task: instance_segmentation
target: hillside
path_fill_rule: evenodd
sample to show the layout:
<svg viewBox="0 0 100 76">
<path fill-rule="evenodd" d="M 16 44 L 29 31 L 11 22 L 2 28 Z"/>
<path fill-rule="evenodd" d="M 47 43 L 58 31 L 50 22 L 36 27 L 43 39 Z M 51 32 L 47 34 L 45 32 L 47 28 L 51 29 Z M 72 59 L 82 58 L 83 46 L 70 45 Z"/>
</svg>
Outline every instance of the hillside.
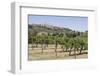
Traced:
<svg viewBox="0 0 100 76">
<path fill-rule="evenodd" d="M 53 33 L 64 33 L 62 34 L 69 33 L 73 33 L 74 31 L 68 28 L 60 27 L 50 25 L 46 24 L 31 24 L 33 25 L 28 25 L 29 31 L 30 32 L 35 32 L 40 33 L 40 32 Z"/>
</svg>

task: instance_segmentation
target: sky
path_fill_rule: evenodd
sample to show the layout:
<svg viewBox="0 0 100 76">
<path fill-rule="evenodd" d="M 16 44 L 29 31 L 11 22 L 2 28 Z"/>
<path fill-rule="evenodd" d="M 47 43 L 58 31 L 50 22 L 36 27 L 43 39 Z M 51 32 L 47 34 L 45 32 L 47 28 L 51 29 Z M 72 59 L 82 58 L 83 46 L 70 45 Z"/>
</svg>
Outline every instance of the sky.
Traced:
<svg viewBox="0 0 100 76">
<path fill-rule="evenodd" d="M 84 17 L 74 16 L 51 16 L 43 15 L 45 16 L 41 15 L 29 15 L 28 18 L 28 24 L 49 24 L 54 26 L 61 27 L 69 28 L 76 31 L 80 31 L 83 32 L 88 30 L 88 17 Z"/>
</svg>

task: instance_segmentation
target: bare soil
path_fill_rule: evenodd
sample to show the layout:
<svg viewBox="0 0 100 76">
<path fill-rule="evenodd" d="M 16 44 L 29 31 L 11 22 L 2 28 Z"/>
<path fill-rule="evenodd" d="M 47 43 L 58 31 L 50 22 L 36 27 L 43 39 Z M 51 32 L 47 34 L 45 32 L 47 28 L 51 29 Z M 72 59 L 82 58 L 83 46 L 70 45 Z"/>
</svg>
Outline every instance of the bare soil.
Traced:
<svg viewBox="0 0 100 76">
<path fill-rule="evenodd" d="M 55 49 L 55 45 L 48 45 L 48 47 L 44 48 L 43 49 L 43 54 L 42 51 L 41 45 L 38 45 L 38 47 L 34 47 L 33 49 L 31 43 L 28 48 L 28 60 L 31 60 L 29 61 L 34 60 L 51 60 L 64 59 L 83 59 L 88 58 L 88 52 L 87 54 L 88 51 L 87 50 L 83 50 L 81 55 L 80 53 L 79 55 L 79 51 L 76 52 L 77 55 L 74 55 L 74 51 L 71 52 L 71 55 L 69 55 L 69 52 L 63 52 L 63 50 L 62 50 L 60 45 L 58 45 L 57 50 L 57 55 L 56 57 Z M 44 44 L 44 46 L 45 46 L 45 45 Z M 76 56 L 76 57 L 75 58 L 75 56 Z"/>
</svg>

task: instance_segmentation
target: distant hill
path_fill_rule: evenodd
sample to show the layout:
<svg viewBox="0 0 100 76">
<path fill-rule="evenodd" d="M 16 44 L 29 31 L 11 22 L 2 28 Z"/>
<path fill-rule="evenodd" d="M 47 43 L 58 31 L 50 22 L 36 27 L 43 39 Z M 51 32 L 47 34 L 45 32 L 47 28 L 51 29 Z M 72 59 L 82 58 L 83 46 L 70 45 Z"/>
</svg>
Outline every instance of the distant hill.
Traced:
<svg viewBox="0 0 100 76">
<path fill-rule="evenodd" d="M 72 33 L 76 32 L 68 28 L 60 27 L 55 26 L 46 24 L 29 24 L 28 26 L 29 32 L 35 32 L 40 33 L 40 32 L 53 33 L 61 33 L 65 34 L 66 33 Z"/>
</svg>

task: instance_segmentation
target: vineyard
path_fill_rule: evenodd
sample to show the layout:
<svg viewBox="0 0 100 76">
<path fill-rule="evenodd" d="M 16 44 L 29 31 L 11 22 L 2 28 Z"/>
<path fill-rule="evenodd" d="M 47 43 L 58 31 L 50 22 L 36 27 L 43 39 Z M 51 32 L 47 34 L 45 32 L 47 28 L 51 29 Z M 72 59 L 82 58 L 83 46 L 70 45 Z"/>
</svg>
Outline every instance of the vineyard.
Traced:
<svg viewBox="0 0 100 76">
<path fill-rule="evenodd" d="M 31 24 L 33 25 L 28 25 L 28 59 L 31 60 L 41 60 L 56 59 L 72 59 L 87 58 L 88 52 L 88 31 L 82 32 L 72 30 L 68 28 L 58 27 L 53 26 L 46 24 Z"/>
</svg>

